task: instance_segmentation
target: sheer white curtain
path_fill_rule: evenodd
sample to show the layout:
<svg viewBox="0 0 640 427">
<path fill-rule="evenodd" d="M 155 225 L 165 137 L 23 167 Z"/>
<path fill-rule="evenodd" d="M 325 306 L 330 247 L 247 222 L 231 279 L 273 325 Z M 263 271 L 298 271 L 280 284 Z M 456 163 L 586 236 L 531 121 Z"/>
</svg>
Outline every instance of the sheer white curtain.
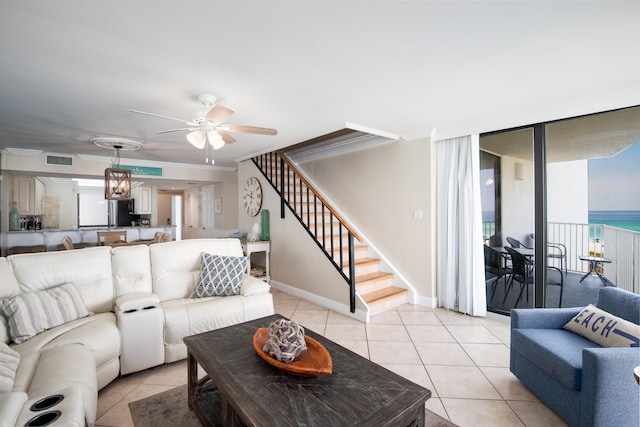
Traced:
<svg viewBox="0 0 640 427">
<path fill-rule="evenodd" d="M 437 142 L 437 274 L 439 306 L 475 316 L 486 316 L 486 298 L 484 268 L 484 255 L 482 245 L 482 222 L 480 198 L 479 167 L 479 135 L 472 135 Z"/>
</svg>

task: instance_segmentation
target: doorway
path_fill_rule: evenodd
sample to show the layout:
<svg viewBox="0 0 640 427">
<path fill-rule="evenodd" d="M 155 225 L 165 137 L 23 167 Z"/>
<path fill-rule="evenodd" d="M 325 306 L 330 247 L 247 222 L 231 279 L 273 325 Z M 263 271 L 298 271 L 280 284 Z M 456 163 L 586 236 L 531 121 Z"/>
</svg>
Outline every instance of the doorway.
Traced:
<svg viewBox="0 0 640 427">
<path fill-rule="evenodd" d="M 175 230 L 174 240 L 178 241 L 182 240 L 182 205 L 183 201 L 181 195 L 171 195 L 171 222 L 172 230 Z"/>
</svg>

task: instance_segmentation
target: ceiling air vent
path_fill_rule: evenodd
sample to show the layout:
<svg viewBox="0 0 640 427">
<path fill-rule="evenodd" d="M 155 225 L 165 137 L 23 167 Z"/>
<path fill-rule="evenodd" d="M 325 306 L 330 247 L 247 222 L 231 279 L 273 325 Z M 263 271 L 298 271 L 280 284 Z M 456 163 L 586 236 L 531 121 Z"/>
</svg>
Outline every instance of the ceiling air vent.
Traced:
<svg viewBox="0 0 640 427">
<path fill-rule="evenodd" d="M 56 155 L 46 155 L 45 158 L 45 163 L 48 165 L 56 165 L 69 166 L 73 166 L 73 157 L 60 156 Z"/>
</svg>

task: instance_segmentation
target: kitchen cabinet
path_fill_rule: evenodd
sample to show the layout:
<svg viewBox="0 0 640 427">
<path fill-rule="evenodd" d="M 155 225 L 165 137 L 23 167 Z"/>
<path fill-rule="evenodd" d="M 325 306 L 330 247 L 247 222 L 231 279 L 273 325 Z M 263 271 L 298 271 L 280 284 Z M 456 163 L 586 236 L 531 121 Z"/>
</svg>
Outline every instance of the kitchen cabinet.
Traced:
<svg viewBox="0 0 640 427">
<path fill-rule="evenodd" d="M 135 187 L 131 192 L 132 197 L 134 200 L 134 214 L 145 215 L 151 215 L 152 211 L 151 204 L 151 187 Z"/>
<path fill-rule="evenodd" d="M 39 215 L 43 214 L 43 210 L 45 187 L 42 181 L 34 177 L 13 177 L 13 186 L 14 192 L 13 196 L 18 205 L 18 210 L 21 216 L 34 215 Z"/>
</svg>

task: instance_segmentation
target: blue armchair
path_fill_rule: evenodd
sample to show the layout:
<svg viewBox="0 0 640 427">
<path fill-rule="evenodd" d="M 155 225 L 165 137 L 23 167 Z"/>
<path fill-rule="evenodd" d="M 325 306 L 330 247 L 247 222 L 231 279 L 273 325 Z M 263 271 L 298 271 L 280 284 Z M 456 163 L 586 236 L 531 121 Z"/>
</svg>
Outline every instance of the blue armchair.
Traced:
<svg viewBox="0 0 640 427">
<path fill-rule="evenodd" d="M 634 367 L 640 365 L 640 348 L 605 348 L 579 335 L 564 329 L 564 325 L 581 311 L 581 308 L 515 309 L 511 311 L 510 371 L 542 401 L 569 424 L 573 426 L 597 426 L 638 427 L 640 423 L 640 388 L 633 375 Z M 599 292 L 597 307 L 636 324 L 640 324 L 640 296 L 614 287 L 603 287 Z"/>
</svg>

